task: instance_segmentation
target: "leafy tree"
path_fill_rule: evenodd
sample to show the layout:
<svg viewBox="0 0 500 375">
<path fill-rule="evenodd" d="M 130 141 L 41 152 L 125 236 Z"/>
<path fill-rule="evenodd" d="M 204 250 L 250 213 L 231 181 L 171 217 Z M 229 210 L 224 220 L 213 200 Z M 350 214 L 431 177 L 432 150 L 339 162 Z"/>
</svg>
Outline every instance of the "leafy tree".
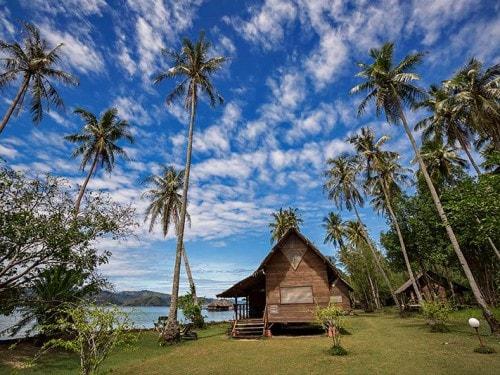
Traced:
<svg viewBox="0 0 500 375">
<path fill-rule="evenodd" d="M 278 241 L 282 238 L 285 233 L 291 228 L 296 228 L 298 231 L 300 226 L 303 222 L 300 216 L 298 209 L 289 207 L 288 209 L 281 208 L 276 212 L 272 213 L 273 221 L 268 225 L 271 229 L 271 243 Z"/>
<path fill-rule="evenodd" d="M 335 158 L 327 160 L 328 168 L 326 172 L 327 180 L 324 187 L 328 193 L 329 199 L 333 200 L 338 209 L 342 209 L 344 204 L 349 211 L 354 210 L 357 219 L 360 224 L 360 232 L 365 242 L 370 249 L 376 262 L 378 268 L 390 291 L 395 304 L 401 309 L 401 307 L 390 282 L 376 255 L 376 251 L 362 222 L 357 209 L 357 204 L 362 205 L 364 201 L 362 194 L 358 187 L 359 164 L 357 158 L 344 154 Z"/>
<path fill-rule="evenodd" d="M 341 346 L 341 333 L 345 328 L 345 316 L 344 318 L 345 311 L 341 307 L 331 304 L 326 307 L 322 308 L 318 307 L 315 311 L 315 316 L 317 321 L 327 330 L 333 341 L 333 345 L 330 351 L 332 355 L 346 355 L 347 351 Z"/>
<path fill-rule="evenodd" d="M 179 297 L 179 307 L 182 311 L 184 316 L 189 320 L 190 320 L 194 327 L 199 328 L 203 328 L 205 325 L 204 317 L 203 317 L 200 305 L 197 300 L 195 300 L 192 292 L 187 294 Z"/>
<path fill-rule="evenodd" d="M 164 168 L 160 175 L 151 175 L 144 181 L 151 188 L 142 195 L 151 201 L 146 210 L 145 221 L 150 220 L 149 232 L 151 232 L 158 219 L 160 219 L 164 238 L 168 233 L 169 228 L 172 222 L 177 234 L 179 230 L 180 213 L 182 204 L 182 196 L 179 192 L 183 184 L 184 172 L 176 170 L 172 165 Z M 196 290 L 189 263 L 185 247 L 183 247 L 183 257 L 193 299 L 195 304 L 197 304 Z M 186 211 L 187 220 L 190 221 L 189 215 Z"/>
<path fill-rule="evenodd" d="M 102 364 L 108 357 L 114 348 L 136 341 L 136 335 L 130 332 L 133 327 L 128 315 L 119 309 L 115 307 L 79 304 L 78 305 L 68 304 L 63 308 L 64 318 L 59 319 L 55 325 L 50 325 L 44 328 L 49 330 L 58 329 L 73 333 L 67 337 L 57 338 L 48 341 L 42 348 L 41 354 L 52 348 L 60 348 L 77 353 L 80 355 L 80 373 L 83 375 L 91 375 L 98 374 Z"/>
<path fill-rule="evenodd" d="M 371 64 L 359 63 L 360 71 L 357 75 L 365 81 L 351 89 L 351 93 L 367 92 L 367 96 L 359 104 L 358 114 L 363 113 L 368 103 L 373 100 L 375 104 L 377 116 L 383 111 L 388 121 L 393 124 L 402 124 L 413 148 L 423 176 L 440 217 L 442 221 L 453 248 L 462 266 L 478 304 L 481 308 L 492 332 L 497 332 L 500 326 L 485 301 L 461 249 L 458 241 L 441 203 L 440 199 L 428 172 L 408 123 L 403 109 L 403 105 L 412 105 L 424 96 L 423 91 L 414 85 L 413 81 L 418 80 L 419 76 L 412 70 L 422 61 L 422 53 L 408 54 L 401 62 L 394 64 L 393 59 L 394 47 L 393 43 L 386 43 L 380 49 L 370 49 Z"/>
<path fill-rule="evenodd" d="M 122 238 L 128 235 L 134 222 L 132 209 L 115 203 L 107 196 L 102 194 L 94 194 L 88 198 L 88 204 L 76 220 L 74 216 L 72 197 L 68 185 L 64 180 L 48 175 L 44 177 L 28 178 L 22 174 L 3 168 L 0 172 L 0 292 L 2 313 L 9 313 L 14 308 L 24 303 L 19 297 L 19 292 L 32 288 L 42 272 L 55 266 L 78 270 L 84 274 L 97 276 L 96 267 L 108 261 L 110 251 L 99 251 L 95 244 L 97 240 L 104 238 Z"/>
<path fill-rule="evenodd" d="M 0 88 L 20 78 L 21 83 L 15 97 L 6 112 L 0 124 L 0 134 L 2 133 L 14 111 L 19 111 L 27 92 L 31 97 L 31 105 L 30 109 L 34 123 L 38 123 L 42 120 L 44 109 L 49 110 L 50 103 L 58 107 L 63 107 L 63 102 L 51 80 L 56 80 L 68 85 L 78 85 L 78 80 L 69 73 L 58 69 L 57 65 L 60 60 L 60 50 L 63 45 L 59 44 L 54 48 L 50 49 L 46 40 L 42 39 L 37 27 L 29 23 L 24 23 L 24 32 L 25 36 L 22 45 L 16 41 L 10 43 L 0 40 L 0 51 L 3 56 L 0 59 L 1 68 L 0 79 Z"/>
<path fill-rule="evenodd" d="M 372 185 L 372 190 L 378 190 L 382 192 L 384 211 L 388 213 L 391 221 L 395 227 L 397 232 L 401 250 L 404 257 L 407 271 L 419 303 L 423 301 L 421 294 L 416 282 L 407 253 L 404 239 L 392 206 L 391 197 L 390 193 L 399 190 L 398 183 L 407 179 L 405 172 L 396 159 L 400 156 L 394 152 L 386 151 L 382 150 L 382 146 L 389 139 L 385 135 L 376 141 L 373 131 L 368 128 L 364 127 L 359 134 L 349 138 L 349 142 L 353 145 L 362 163 L 361 168 L 365 170 L 367 186 Z"/>
<path fill-rule="evenodd" d="M 173 337 L 178 337 L 177 310 L 177 303 L 179 287 L 180 269 L 181 258 L 183 250 L 184 236 L 189 182 L 195 117 L 199 96 L 204 93 L 208 98 L 211 106 L 223 103 L 223 99 L 218 93 L 211 81 L 213 75 L 219 71 L 227 59 L 221 56 L 209 57 L 211 45 L 205 38 L 203 32 L 195 43 L 186 38 L 182 42 L 182 48 L 180 52 L 163 50 L 164 54 L 172 60 L 172 66 L 166 71 L 154 76 L 154 83 L 158 84 L 167 79 L 179 79 L 174 89 L 166 98 L 167 105 L 171 104 L 176 99 L 185 95 L 184 100 L 185 107 L 190 113 L 186 159 L 179 227 L 177 239 L 177 243 L 169 317 L 169 323 L 171 330 L 171 334 L 165 334 L 166 341 L 171 341 Z"/>
<path fill-rule="evenodd" d="M 340 215 L 333 212 L 329 212 L 327 216 L 323 220 L 323 227 L 325 230 L 325 236 L 324 243 L 331 243 L 340 248 L 344 247 L 344 243 L 343 239 L 345 235 L 345 231 L 344 224 Z"/>
<path fill-rule="evenodd" d="M 134 141 L 129 129 L 129 125 L 127 121 L 119 119 L 117 113 L 117 109 L 113 108 L 106 110 L 100 119 L 90 112 L 81 108 L 77 108 L 74 112 L 79 115 L 85 122 L 83 130 L 79 133 L 66 136 L 65 139 L 78 145 L 75 149 L 72 156 L 75 157 L 82 156 L 81 168 L 83 172 L 88 163 L 92 163 L 86 178 L 80 189 L 75 205 L 75 211 L 77 215 L 80 210 L 80 205 L 88 183 L 92 175 L 96 173 L 98 167 L 104 167 L 109 174 L 113 170 L 115 163 L 115 155 L 119 155 L 128 160 L 126 152 L 116 143 L 124 139 L 128 140 L 131 144 Z"/>
</svg>

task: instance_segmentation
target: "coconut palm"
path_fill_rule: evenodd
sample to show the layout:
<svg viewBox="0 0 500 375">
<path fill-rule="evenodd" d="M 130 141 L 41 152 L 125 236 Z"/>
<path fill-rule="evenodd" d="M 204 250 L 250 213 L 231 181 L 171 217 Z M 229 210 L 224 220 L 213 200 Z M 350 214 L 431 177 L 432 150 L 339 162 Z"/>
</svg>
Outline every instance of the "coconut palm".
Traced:
<svg viewBox="0 0 500 375">
<path fill-rule="evenodd" d="M 0 134 L 4 130 L 11 116 L 16 109 L 19 111 L 27 91 L 31 97 L 30 109 L 34 123 L 38 123 L 42 120 L 44 110 L 50 110 L 50 103 L 59 108 L 63 106 L 63 102 L 52 82 L 54 80 L 71 85 L 78 85 L 78 80 L 69 73 L 58 69 L 57 65 L 60 60 L 60 49 L 64 45 L 60 44 L 53 48 L 49 48 L 47 41 L 41 38 L 38 28 L 29 23 L 24 23 L 25 36 L 22 45 L 16 42 L 9 43 L 0 40 L 0 55 L 4 55 L 0 59 L 0 88 L 21 78 L 21 82 L 15 97 L 6 112 L 0 125 Z"/>
<path fill-rule="evenodd" d="M 499 325 L 485 301 L 467 262 L 460 248 L 458 241 L 445 213 L 442 204 L 422 158 L 406 118 L 403 107 L 405 105 L 413 105 L 424 97 L 424 92 L 412 83 L 420 78 L 413 70 L 422 60 L 422 53 L 408 54 L 401 62 L 394 64 L 393 60 L 394 44 L 386 43 L 380 49 L 370 49 L 371 64 L 359 63 L 360 71 L 357 75 L 365 81 L 351 89 L 352 94 L 367 92 L 367 96 L 361 101 L 357 114 L 362 114 L 371 100 L 375 102 L 376 115 L 380 115 L 383 112 L 390 123 L 395 124 L 402 123 L 413 149 L 426 183 L 429 189 L 439 215 L 442 221 L 454 250 L 465 273 L 477 302 L 482 309 L 484 315 L 493 333 L 498 331 Z"/>
<path fill-rule="evenodd" d="M 325 230 L 325 234 L 324 243 L 331 243 L 336 246 L 340 248 L 344 247 L 343 239 L 345 235 L 345 231 L 344 224 L 340 215 L 333 212 L 329 212 L 327 216 L 323 218 L 323 226 Z"/>
<path fill-rule="evenodd" d="M 360 171 L 359 167 L 358 158 L 343 154 L 335 158 L 327 159 L 328 168 L 325 173 L 327 178 L 324 188 L 328 193 L 329 199 L 333 200 L 338 209 L 342 209 L 344 205 L 349 211 L 353 210 L 358 221 L 362 223 L 357 209 L 357 205 L 363 206 L 364 201 L 363 197 L 358 188 L 358 175 Z M 376 262 L 378 268 L 391 293 L 393 300 L 400 310 L 401 307 L 386 273 L 382 267 L 378 258 L 373 244 L 363 226 L 363 235 L 366 243 L 370 249 Z"/>
<path fill-rule="evenodd" d="M 475 130 L 467 125 L 467 116 L 456 103 L 455 97 L 449 94 L 447 90 L 432 85 L 427 94 L 427 98 L 416 104 L 415 108 L 426 108 L 430 113 L 430 115 L 418 122 L 415 126 L 415 130 L 422 130 L 422 137 L 424 141 L 429 141 L 445 143 L 452 145 L 458 142 L 461 148 L 466 154 L 471 164 L 479 176 L 481 172 L 470 151 L 470 146 Z"/>
<path fill-rule="evenodd" d="M 368 184 L 375 185 L 375 190 L 380 190 L 383 194 L 383 201 L 392 223 L 396 230 L 406 266 L 411 282 L 419 303 L 423 302 L 422 296 L 418 287 L 413 273 L 400 227 L 392 206 L 391 197 L 391 190 L 397 189 L 398 183 L 406 177 L 402 168 L 395 160 L 400 156 L 396 153 L 382 150 L 382 145 L 390 138 L 383 136 L 376 141 L 373 131 L 364 126 L 358 134 L 349 138 L 349 142 L 353 145 L 363 165 L 362 166 L 366 174 L 366 180 Z"/>
<path fill-rule="evenodd" d="M 472 58 L 452 79 L 445 81 L 444 86 L 453 93 L 456 104 L 462 112 L 467 113 L 467 122 L 483 138 L 491 140 L 494 147 L 497 151 L 500 151 L 500 128 L 498 125 L 500 122 L 500 64 L 496 64 L 484 70 L 483 65 L 479 60 Z"/>
<path fill-rule="evenodd" d="M 462 171 L 467 166 L 467 162 L 459 156 L 456 148 L 446 144 L 444 144 L 439 141 L 426 141 L 422 146 L 420 151 L 428 172 L 433 182 L 439 187 L 441 181 L 449 183 L 453 183 L 458 172 Z"/>
<path fill-rule="evenodd" d="M 182 196 L 180 192 L 183 184 L 184 172 L 180 170 L 176 170 L 173 166 L 164 167 L 160 175 L 152 175 L 146 178 L 144 182 L 151 188 L 143 193 L 143 197 L 149 199 L 150 203 L 147 208 L 145 214 L 145 222 L 149 219 L 150 222 L 149 229 L 151 233 L 158 220 L 160 220 L 163 236 L 166 237 L 172 223 L 177 234 L 178 232 L 182 202 Z M 196 290 L 190 267 L 188 258 L 184 246 L 182 254 L 190 287 L 194 302 L 197 303 Z M 190 221 L 189 213 L 186 213 L 187 220 Z"/>
<path fill-rule="evenodd" d="M 182 254 L 190 172 L 195 118 L 199 95 L 205 94 L 208 98 L 210 105 L 214 106 L 218 103 L 223 104 L 223 99 L 218 93 L 211 80 L 214 74 L 220 70 L 227 59 L 221 56 L 209 57 L 211 45 L 205 39 L 204 34 L 200 33 L 199 39 L 194 43 L 187 38 L 182 41 L 182 48 L 180 52 L 175 52 L 163 50 L 164 54 L 172 60 L 172 66 L 166 71 L 155 76 L 153 81 L 156 85 L 167 79 L 179 79 L 175 87 L 165 100 L 168 106 L 175 100 L 184 96 L 184 106 L 190 113 L 187 149 L 181 208 L 175 261 L 169 318 L 169 324 L 172 328 L 171 334 L 166 334 L 165 339 L 169 341 L 178 338 L 177 312 L 181 255 Z"/>
<path fill-rule="evenodd" d="M 271 243 L 278 241 L 290 228 L 296 228 L 298 231 L 303 221 L 300 216 L 298 209 L 290 207 L 287 209 L 280 208 L 278 211 L 271 214 L 273 221 L 268 225 L 271 229 Z"/>
<path fill-rule="evenodd" d="M 81 170 L 84 171 L 88 164 L 91 163 L 88 173 L 81 187 L 75 203 L 75 213 L 78 214 L 83 196 L 91 176 L 94 175 L 99 167 L 104 167 L 107 172 L 111 173 L 115 164 L 115 154 L 128 159 L 126 152 L 117 143 L 124 139 L 131 143 L 135 142 L 129 130 L 130 126 L 127 121 L 119 118 L 117 112 L 117 108 L 111 108 L 105 111 L 99 119 L 92 113 L 82 108 L 78 108 L 73 112 L 79 116 L 84 120 L 84 125 L 81 132 L 66 136 L 65 139 L 77 145 L 72 154 L 73 157 L 82 157 L 81 166 Z"/>
</svg>

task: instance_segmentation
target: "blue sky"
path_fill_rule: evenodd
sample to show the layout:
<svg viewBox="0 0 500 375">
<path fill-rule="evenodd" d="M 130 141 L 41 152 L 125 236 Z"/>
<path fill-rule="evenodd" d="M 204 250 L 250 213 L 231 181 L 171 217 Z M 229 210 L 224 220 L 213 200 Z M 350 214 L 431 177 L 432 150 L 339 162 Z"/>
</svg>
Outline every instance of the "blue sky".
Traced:
<svg viewBox="0 0 500 375">
<path fill-rule="evenodd" d="M 356 83 L 356 62 L 366 60 L 368 49 L 388 40 L 396 42 L 398 58 L 412 51 L 427 51 L 425 62 L 419 69 L 423 87 L 446 79 L 470 57 L 476 56 L 487 64 L 498 63 L 500 32 L 499 3 L 494 1 L 457 0 L 375 1 L 306 1 L 268 0 L 264 1 L 88 0 L 49 1 L 45 0 L 0 1 L 0 39 L 13 40 L 21 19 L 35 23 L 50 44 L 65 43 L 63 65 L 81 79 L 79 88 L 59 87 L 67 110 L 50 112 L 39 126 L 34 126 L 26 110 L 10 121 L 0 140 L 0 155 L 14 168 L 32 173 L 51 172 L 65 177 L 74 185 L 82 182 L 84 174 L 78 170 L 79 161 L 70 159 L 71 147 L 62 137 L 81 128 L 81 122 L 71 111 L 80 106 L 98 113 L 114 105 L 132 125 L 137 143 L 126 148 L 133 162 L 119 161 L 111 177 L 101 170 L 88 188 L 106 190 L 119 202 L 135 204 L 140 223 L 147 203 L 141 199 L 141 179 L 168 164 L 183 167 L 187 116 L 180 103 L 168 108 L 163 101 L 172 84 L 152 85 L 150 76 L 169 66 L 160 53 L 161 48 L 177 49 L 183 36 L 194 38 L 204 29 L 216 53 L 231 57 L 230 62 L 215 79 L 215 84 L 225 99 L 224 105 L 212 110 L 205 101 L 200 104 L 196 125 L 189 210 L 193 223 L 187 230 L 186 246 L 200 295 L 212 296 L 253 271 L 270 248 L 268 225 L 271 211 L 293 205 L 301 210 L 304 222 L 302 230 L 326 255 L 335 251 L 323 243 L 322 218 L 335 207 L 325 199 L 322 188 L 325 160 L 350 149 L 344 138 L 366 124 L 391 137 L 390 148 L 401 153 L 406 164 L 412 159 L 408 143 L 401 131 L 372 116 L 370 108 L 362 118 L 355 117 L 359 98 L 348 96 L 348 90 Z M 163 239 L 159 231 L 149 234 L 145 225 L 141 225 L 133 238 L 120 242 L 104 241 L 98 245 L 114 252 L 110 262 L 100 270 L 115 284 L 117 290 L 151 290 L 170 292 L 175 245 L 173 237 Z M 375 239 L 386 227 L 385 220 L 367 207 L 361 213 Z M 16 86 L 0 92 L 0 111 L 5 111 L 15 92 Z M 413 123 L 422 113 L 411 113 L 407 115 Z M 349 212 L 342 212 L 345 219 L 352 218 Z M 181 288 L 186 289 L 184 273 Z"/>
</svg>

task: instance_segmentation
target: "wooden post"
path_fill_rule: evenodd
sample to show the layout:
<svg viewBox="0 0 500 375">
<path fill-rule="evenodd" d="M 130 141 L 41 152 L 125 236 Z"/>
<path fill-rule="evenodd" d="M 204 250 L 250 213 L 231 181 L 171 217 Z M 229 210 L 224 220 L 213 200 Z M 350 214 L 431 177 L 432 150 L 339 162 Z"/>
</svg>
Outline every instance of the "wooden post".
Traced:
<svg viewBox="0 0 500 375">
<path fill-rule="evenodd" d="M 235 320 L 238 320 L 238 298 L 236 297 L 234 297 L 235 301 L 234 306 Z"/>
</svg>

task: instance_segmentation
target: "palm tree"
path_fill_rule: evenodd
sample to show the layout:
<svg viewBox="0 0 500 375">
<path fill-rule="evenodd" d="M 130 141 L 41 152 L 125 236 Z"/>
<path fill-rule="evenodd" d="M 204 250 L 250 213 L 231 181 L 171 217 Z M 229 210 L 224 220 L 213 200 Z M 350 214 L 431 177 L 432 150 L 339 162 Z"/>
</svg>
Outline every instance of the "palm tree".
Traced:
<svg viewBox="0 0 500 375">
<path fill-rule="evenodd" d="M 338 209 L 342 209 L 344 205 L 349 211 L 354 210 L 357 219 L 361 224 L 362 222 L 357 209 L 358 204 L 362 206 L 364 199 L 357 186 L 357 179 L 359 171 L 359 166 L 357 158 L 343 154 L 335 158 L 328 159 L 327 163 L 329 167 L 326 172 L 327 180 L 325 184 L 325 190 L 327 190 L 329 199 L 333 200 Z M 363 225 L 362 229 L 364 238 L 373 255 L 379 270 L 391 293 L 393 300 L 400 310 L 401 307 L 390 282 L 385 272 L 380 263 L 373 245 L 369 238 L 368 234 Z"/>
<path fill-rule="evenodd" d="M 327 217 L 323 217 L 323 226 L 325 230 L 325 234 L 324 243 L 331 243 L 340 248 L 344 247 L 343 239 L 345 235 L 345 229 L 344 224 L 340 215 L 333 212 L 329 212 Z"/>
<path fill-rule="evenodd" d="M 418 122 L 415 126 L 415 130 L 422 130 L 422 137 L 425 142 L 430 141 L 443 143 L 446 141 L 449 145 L 453 145 L 458 142 L 461 148 L 466 154 L 471 164 L 479 176 L 481 172 L 470 151 L 470 144 L 475 132 L 473 128 L 467 126 L 467 117 L 456 103 L 455 97 L 449 94 L 447 90 L 431 85 L 431 89 L 427 91 L 427 96 L 423 101 L 416 103 L 415 108 L 425 108 L 432 114 Z"/>
<path fill-rule="evenodd" d="M 420 77 L 411 70 L 423 59 L 421 53 L 407 55 L 400 63 L 394 65 L 393 58 L 394 44 L 386 43 L 380 49 L 370 49 L 370 55 L 373 60 L 371 64 L 359 64 L 361 71 L 356 75 L 365 81 L 351 89 L 351 94 L 367 92 L 367 96 L 360 103 L 358 114 L 362 114 L 370 101 L 375 100 L 376 114 L 380 115 L 383 111 L 389 123 L 396 124 L 401 122 L 414 150 L 415 155 L 440 217 L 450 239 L 451 243 L 468 280 L 475 297 L 483 312 L 492 332 L 497 332 L 500 327 L 484 299 L 467 262 L 460 248 L 458 241 L 445 213 L 442 204 L 422 158 L 404 113 L 403 105 L 414 105 L 416 101 L 422 99 L 424 93 L 412 83 Z"/>
<path fill-rule="evenodd" d="M 385 205 L 389 214 L 392 223 L 396 230 L 406 266 L 411 282 L 419 303 L 423 302 L 422 296 L 418 287 L 413 273 L 400 227 L 392 206 L 391 197 L 390 193 L 398 183 L 406 177 L 403 170 L 396 160 L 399 156 L 396 152 L 382 151 L 382 145 L 390 138 L 383 136 L 376 141 L 373 131 L 366 127 L 362 127 L 360 133 L 349 138 L 349 142 L 353 145 L 358 155 L 363 162 L 363 167 L 366 174 L 366 180 L 368 184 L 373 184 L 372 180 L 377 183 L 374 184 L 382 191 Z M 377 176 L 371 176 L 374 172 Z"/>
<path fill-rule="evenodd" d="M 303 221 L 300 216 L 298 209 L 289 207 L 291 208 L 285 209 L 281 208 L 276 212 L 272 213 L 273 221 L 268 225 L 271 229 L 271 243 L 277 241 L 291 228 L 295 228 L 298 230 Z"/>
<path fill-rule="evenodd" d="M 500 121 L 500 64 L 496 64 L 484 70 L 483 65 L 479 60 L 472 58 L 452 79 L 445 81 L 444 86 L 453 93 L 456 103 L 462 112 L 466 113 L 468 122 L 479 134 L 483 138 L 490 139 L 495 149 L 500 152 L 500 128 L 498 125 Z"/>
<path fill-rule="evenodd" d="M 119 155 L 128 160 L 126 152 L 116 144 L 121 140 L 125 139 L 131 143 L 134 142 L 133 137 L 129 130 L 129 125 L 127 121 L 119 119 L 117 113 L 117 108 L 107 109 L 99 119 L 92 113 L 82 108 L 78 108 L 73 112 L 79 115 L 85 122 L 82 132 L 66 136 L 65 139 L 78 145 L 73 152 L 72 157 L 82 156 L 81 166 L 81 170 L 84 171 L 88 163 L 92 163 L 84 182 L 81 186 L 78 196 L 75 203 L 75 214 L 77 215 L 80 209 L 81 202 L 88 183 L 92 175 L 96 173 L 98 167 L 104 167 L 109 174 L 113 170 L 115 163 L 115 155 Z"/>
<path fill-rule="evenodd" d="M 177 243 L 169 317 L 170 324 L 173 328 L 172 333 L 176 337 L 164 337 L 169 341 L 178 337 L 177 314 L 180 269 L 180 265 L 183 246 L 188 192 L 192 150 L 195 116 L 199 96 L 203 93 L 207 96 L 212 107 L 218 103 L 223 104 L 223 99 L 218 93 L 211 81 L 212 76 L 222 68 L 223 64 L 227 59 L 221 56 L 209 57 L 211 44 L 205 40 L 204 34 L 200 33 L 198 41 L 194 43 L 187 38 L 183 40 L 180 53 L 163 50 L 164 54 L 171 59 L 173 63 L 172 67 L 154 77 L 154 83 L 158 84 L 167 79 L 180 79 L 174 89 L 166 98 L 167 105 L 171 104 L 176 99 L 182 97 L 185 93 L 184 102 L 185 108 L 190 111 L 187 151 L 185 169 L 179 227 Z"/>
<path fill-rule="evenodd" d="M 182 196 L 179 192 L 182 188 L 184 176 L 184 172 L 176 169 L 172 166 L 164 167 L 161 175 L 150 175 L 145 181 L 151 188 L 142 195 L 151 201 L 145 212 L 145 221 L 150 220 L 149 231 L 151 233 L 158 219 L 160 219 L 164 238 L 167 236 L 170 226 L 173 222 L 176 233 L 178 233 L 178 229 L 180 218 L 180 214 L 182 203 Z M 190 287 L 194 302 L 197 303 L 196 290 L 189 263 L 185 248 L 184 246 L 182 254 Z M 189 222 L 190 220 L 189 214 L 185 213 Z"/>
<path fill-rule="evenodd" d="M 463 170 L 467 165 L 467 161 L 460 157 L 457 152 L 457 149 L 449 145 L 445 145 L 439 141 L 426 141 L 422 146 L 420 152 L 429 174 L 434 184 L 439 186 L 441 181 L 449 183 L 453 183 L 457 172 L 463 171 Z"/>
<path fill-rule="evenodd" d="M 7 110 L 0 125 L 0 134 L 2 133 L 14 111 L 19 110 L 28 91 L 31 97 L 31 104 L 30 109 L 34 123 L 39 123 L 43 117 L 44 107 L 48 110 L 51 103 L 57 107 L 63 107 L 63 102 L 57 91 L 51 82 L 52 79 L 71 85 L 78 85 L 78 80 L 68 72 L 57 69 L 57 65 L 60 60 L 60 51 L 62 44 L 50 49 L 46 40 L 41 38 L 38 28 L 29 23 L 24 23 L 25 36 L 22 47 L 18 42 L 9 43 L 0 40 L 0 54 L 5 55 L 0 58 L 2 72 L 0 76 L 0 88 L 22 77 L 21 84 L 14 99 Z"/>
</svg>

